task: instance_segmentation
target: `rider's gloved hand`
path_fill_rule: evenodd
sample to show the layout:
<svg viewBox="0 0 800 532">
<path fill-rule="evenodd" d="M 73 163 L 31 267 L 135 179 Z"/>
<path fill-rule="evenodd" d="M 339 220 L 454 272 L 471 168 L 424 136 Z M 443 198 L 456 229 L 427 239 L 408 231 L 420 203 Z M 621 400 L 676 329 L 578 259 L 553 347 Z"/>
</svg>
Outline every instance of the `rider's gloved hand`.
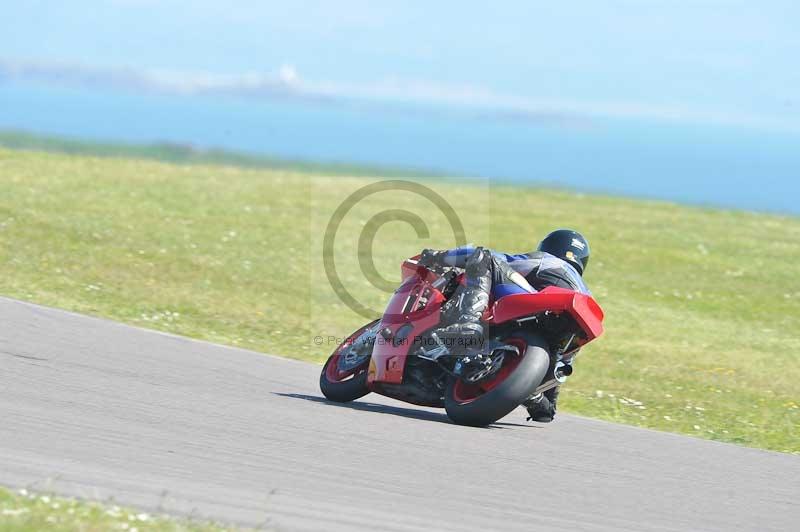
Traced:
<svg viewBox="0 0 800 532">
<path fill-rule="evenodd" d="M 427 268 L 441 265 L 443 258 L 447 251 L 439 251 L 431 249 L 424 249 L 418 260 L 418 264 Z"/>
</svg>

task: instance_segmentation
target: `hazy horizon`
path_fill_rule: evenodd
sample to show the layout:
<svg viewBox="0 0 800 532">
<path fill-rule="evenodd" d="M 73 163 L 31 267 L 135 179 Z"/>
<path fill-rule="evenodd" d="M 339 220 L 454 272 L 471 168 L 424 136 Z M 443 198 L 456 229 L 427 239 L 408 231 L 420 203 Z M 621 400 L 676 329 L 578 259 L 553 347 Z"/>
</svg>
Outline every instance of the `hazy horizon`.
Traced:
<svg viewBox="0 0 800 532">
<path fill-rule="evenodd" d="M 36 66 L 54 69 L 63 76 L 68 72 L 127 73 L 150 81 L 149 88 L 233 85 L 246 88 L 254 83 L 276 83 L 286 91 L 313 96 L 488 108 L 523 113 L 562 113 L 579 116 L 632 117 L 766 129 L 800 131 L 800 69 L 796 68 L 800 39 L 795 22 L 800 19 L 800 4 L 789 2 L 751 3 L 735 1 L 650 2 L 616 1 L 599 6 L 588 2 L 541 4 L 512 0 L 495 10 L 448 0 L 430 6 L 419 2 L 311 1 L 280 4 L 244 1 L 232 6 L 207 0 L 191 2 L 140 0 L 83 0 L 66 4 L 38 1 L 7 5 L 0 23 L 1 61 L 4 66 Z"/>
</svg>

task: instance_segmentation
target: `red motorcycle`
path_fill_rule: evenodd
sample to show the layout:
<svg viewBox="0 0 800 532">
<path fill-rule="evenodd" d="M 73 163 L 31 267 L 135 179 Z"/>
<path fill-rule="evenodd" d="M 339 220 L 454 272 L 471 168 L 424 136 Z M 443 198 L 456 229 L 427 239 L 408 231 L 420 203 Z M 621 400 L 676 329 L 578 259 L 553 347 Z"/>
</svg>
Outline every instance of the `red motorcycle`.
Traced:
<svg viewBox="0 0 800 532">
<path fill-rule="evenodd" d="M 490 303 L 482 318 L 488 332 L 480 345 L 462 346 L 438 338 L 434 330 L 441 326 L 442 311 L 459 285 L 464 283 L 464 274 L 454 269 L 433 270 L 420 265 L 414 256 L 402 264 L 402 283 L 392 296 L 382 317 L 359 328 L 337 347 L 323 367 L 320 378 L 320 388 L 325 397 L 335 402 L 349 402 L 372 392 L 414 404 L 432 407 L 444 407 L 449 418 L 459 424 L 475 426 L 489 425 L 508 414 L 530 397 L 560 385 L 572 372 L 572 360 L 579 349 L 603 333 L 603 311 L 590 294 L 550 286 L 536 293 L 511 294 Z"/>
</svg>

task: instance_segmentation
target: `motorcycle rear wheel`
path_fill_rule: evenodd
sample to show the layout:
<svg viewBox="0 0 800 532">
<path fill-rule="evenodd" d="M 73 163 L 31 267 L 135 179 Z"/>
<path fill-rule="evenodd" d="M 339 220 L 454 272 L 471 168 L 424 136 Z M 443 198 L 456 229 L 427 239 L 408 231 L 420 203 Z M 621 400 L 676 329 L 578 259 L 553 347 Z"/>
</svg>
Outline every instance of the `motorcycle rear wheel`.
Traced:
<svg viewBox="0 0 800 532">
<path fill-rule="evenodd" d="M 500 370 L 494 376 L 473 385 L 455 377 L 450 377 L 445 394 L 445 407 L 448 417 L 457 424 L 473 426 L 483 426 L 490 425 L 508 414 L 528 398 L 545 377 L 550 365 L 550 356 L 547 342 L 536 334 L 516 334 L 502 341 L 517 346 L 521 356 L 507 356 Z"/>
</svg>

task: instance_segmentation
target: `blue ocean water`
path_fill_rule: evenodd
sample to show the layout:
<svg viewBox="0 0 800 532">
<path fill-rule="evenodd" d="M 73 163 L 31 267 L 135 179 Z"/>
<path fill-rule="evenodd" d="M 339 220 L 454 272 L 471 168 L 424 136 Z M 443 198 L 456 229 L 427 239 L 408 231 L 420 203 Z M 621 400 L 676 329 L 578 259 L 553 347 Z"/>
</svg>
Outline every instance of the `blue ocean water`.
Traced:
<svg viewBox="0 0 800 532">
<path fill-rule="evenodd" d="M 135 142 L 170 141 L 294 159 L 420 168 L 507 181 L 555 185 L 575 189 L 741 209 L 800 214 L 800 134 L 710 125 L 692 125 L 631 119 L 534 120 L 407 106 L 352 105 L 290 100 L 247 100 L 206 96 L 187 97 L 21 84 L 0 83 L 0 129 L 16 129 L 95 140 Z"/>
</svg>

